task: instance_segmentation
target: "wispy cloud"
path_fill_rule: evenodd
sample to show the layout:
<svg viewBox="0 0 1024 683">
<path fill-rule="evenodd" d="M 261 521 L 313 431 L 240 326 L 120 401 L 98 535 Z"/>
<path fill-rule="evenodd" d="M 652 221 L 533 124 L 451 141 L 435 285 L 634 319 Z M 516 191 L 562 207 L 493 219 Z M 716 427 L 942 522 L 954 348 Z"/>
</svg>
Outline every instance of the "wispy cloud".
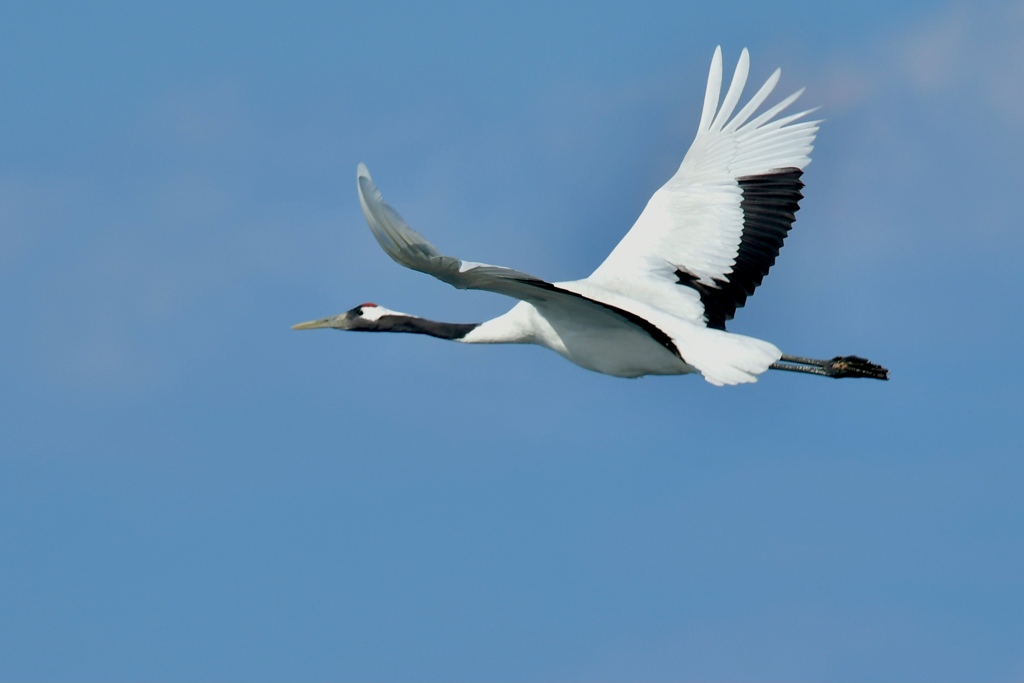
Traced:
<svg viewBox="0 0 1024 683">
<path fill-rule="evenodd" d="M 970 96 L 979 116 L 989 112 L 1008 120 L 1018 120 L 1024 110 L 1024 48 L 1024 3 L 1018 1 L 1005 3 L 954 3 L 925 18 L 905 33 L 889 37 L 879 44 L 868 46 L 861 52 L 824 65 L 819 84 L 826 107 L 838 111 L 864 104 L 887 93 L 937 99 L 953 96 L 962 98 Z"/>
<path fill-rule="evenodd" d="M 903 33 L 822 65 L 809 90 L 822 94 L 823 114 L 828 120 L 822 134 L 822 145 L 832 153 L 818 162 L 830 167 L 829 174 L 815 178 L 816 187 L 839 183 L 826 210 L 835 245 L 854 255 L 856 266 L 921 262 L 921 251 L 940 239 L 959 240 L 969 235 L 973 245 L 1008 237 L 1004 227 L 1016 210 L 1009 198 L 1013 194 L 1011 178 L 1024 145 L 1020 124 L 1024 108 L 1024 2 L 984 5 L 957 3 L 937 11 Z"/>
</svg>

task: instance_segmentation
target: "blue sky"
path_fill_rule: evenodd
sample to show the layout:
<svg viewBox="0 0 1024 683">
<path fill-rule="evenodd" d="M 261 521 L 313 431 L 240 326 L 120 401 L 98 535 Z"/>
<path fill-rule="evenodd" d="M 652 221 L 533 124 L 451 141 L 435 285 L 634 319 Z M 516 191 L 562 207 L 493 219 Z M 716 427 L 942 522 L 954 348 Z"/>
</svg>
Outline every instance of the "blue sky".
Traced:
<svg viewBox="0 0 1024 683">
<path fill-rule="evenodd" d="M 4 318 L 0 360 L 0 679 L 328 680 L 1006 680 L 1024 677 L 1024 429 L 1022 425 L 1020 160 L 1024 154 L 1024 3 L 931 3 L 522 3 L 487 9 L 477 3 L 134 4 L 28 3 L 0 8 L 0 314 Z M 752 50 L 752 81 L 783 67 L 782 93 L 807 85 L 803 100 L 824 116 L 799 218 L 776 268 L 730 327 L 803 355 L 863 354 L 893 370 L 889 384 L 769 374 L 754 386 L 715 389 L 695 377 L 619 380 L 586 372 L 539 348 L 466 347 L 412 336 L 290 332 L 291 323 L 340 312 L 367 300 L 436 319 L 474 322 L 504 311 L 512 302 L 484 293 L 461 292 L 393 264 L 376 246 L 359 210 L 353 175 L 360 160 L 409 222 L 447 252 L 560 280 L 583 277 L 601 261 L 679 162 L 694 133 L 711 52 L 721 43 L 729 70 L 744 45 Z"/>
</svg>

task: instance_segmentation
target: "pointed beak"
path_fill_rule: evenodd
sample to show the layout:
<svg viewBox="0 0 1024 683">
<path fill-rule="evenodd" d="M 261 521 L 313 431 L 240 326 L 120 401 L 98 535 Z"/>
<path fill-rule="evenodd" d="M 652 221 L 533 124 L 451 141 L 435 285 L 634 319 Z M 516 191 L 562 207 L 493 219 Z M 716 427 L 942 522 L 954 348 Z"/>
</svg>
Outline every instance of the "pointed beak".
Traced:
<svg viewBox="0 0 1024 683">
<path fill-rule="evenodd" d="M 335 321 L 335 318 L 326 318 L 324 319 L 316 320 L 300 323 L 292 326 L 291 330 L 304 330 L 317 329 L 330 328 Z"/>
</svg>

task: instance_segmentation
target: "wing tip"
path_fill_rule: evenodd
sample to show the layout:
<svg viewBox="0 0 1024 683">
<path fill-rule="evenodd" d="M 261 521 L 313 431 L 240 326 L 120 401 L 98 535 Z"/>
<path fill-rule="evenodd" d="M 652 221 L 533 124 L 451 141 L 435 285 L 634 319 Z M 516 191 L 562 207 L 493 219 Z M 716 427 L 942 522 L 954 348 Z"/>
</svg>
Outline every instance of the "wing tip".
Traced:
<svg viewBox="0 0 1024 683">
<path fill-rule="evenodd" d="M 715 49 L 709 71 L 701 117 L 698 126 L 698 132 L 703 132 L 712 125 L 719 103 L 722 78 L 722 50 L 720 45 Z"/>
</svg>

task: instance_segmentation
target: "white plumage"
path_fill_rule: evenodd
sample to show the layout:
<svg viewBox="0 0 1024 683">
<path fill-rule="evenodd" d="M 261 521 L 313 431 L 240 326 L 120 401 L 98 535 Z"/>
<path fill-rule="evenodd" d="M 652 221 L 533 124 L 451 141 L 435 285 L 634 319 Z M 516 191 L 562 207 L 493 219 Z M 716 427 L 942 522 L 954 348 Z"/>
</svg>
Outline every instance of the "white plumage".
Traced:
<svg viewBox="0 0 1024 683">
<path fill-rule="evenodd" d="M 811 110 L 780 116 L 802 94 L 801 90 L 754 117 L 781 77 L 779 69 L 735 115 L 749 71 L 749 54 L 744 48 L 725 98 L 721 98 L 722 60 L 720 47 L 714 52 L 698 131 L 676 174 L 654 194 L 630 231 L 588 279 L 551 283 L 513 269 L 461 260 L 441 253 L 386 204 L 364 165 L 358 165 L 357 182 L 360 202 L 372 232 L 385 252 L 400 265 L 432 275 L 460 289 L 482 289 L 521 300 L 508 313 L 481 324 L 439 323 L 365 304 L 338 316 L 296 325 L 297 329 L 327 328 L 421 333 L 468 343 L 535 343 L 551 349 L 584 368 L 621 377 L 698 372 L 713 385 L 753 382 L 769 367 L 837 377 L 860 376 L 887 378 L 885 369 L 853 356 L 824 361 L 786 356 L 769 342 L 725 331 L 725 323 L 755 290 L 776 259 L 802 197 L 800 175 L 808 163 L 819 122 L 803 120 Z"/>
</svg>

